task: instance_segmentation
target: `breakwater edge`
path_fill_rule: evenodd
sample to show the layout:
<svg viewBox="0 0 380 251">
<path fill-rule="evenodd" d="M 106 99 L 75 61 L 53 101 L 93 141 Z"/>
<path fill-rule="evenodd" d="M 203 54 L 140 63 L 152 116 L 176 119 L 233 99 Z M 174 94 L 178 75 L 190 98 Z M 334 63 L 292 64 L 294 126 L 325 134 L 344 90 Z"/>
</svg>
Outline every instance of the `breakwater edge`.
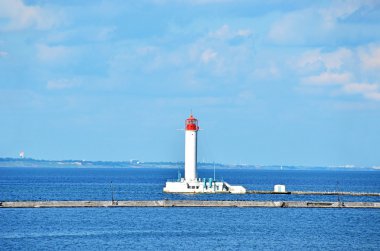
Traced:
<svg viewBox="0 0 380 251">
<path fill-rule="evenodd" d="M 0 208 L 70 208 L 93 207 L 255 207 L 278 208 L 367 208 L 380 209 L 380 202 L 336 202 L 314 201 L 228 201 L 216 200 L 212 201 L 192 200 L 145 200 L 143 201 L 14 201 L 0 202 Z"/>
</svg>

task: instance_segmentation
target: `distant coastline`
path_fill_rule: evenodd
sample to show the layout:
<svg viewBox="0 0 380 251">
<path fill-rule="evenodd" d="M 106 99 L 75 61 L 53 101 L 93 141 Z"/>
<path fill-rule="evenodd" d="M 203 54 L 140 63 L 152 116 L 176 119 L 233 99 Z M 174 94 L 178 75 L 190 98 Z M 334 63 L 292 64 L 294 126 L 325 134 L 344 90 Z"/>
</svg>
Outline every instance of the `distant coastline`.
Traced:
<svg viewBox="0 0 380 251">
<path fill-rule="evenodd" d="M 28 168 L 173 168 L 179 168 L 183 167 L 183 162 L 141 162 L 136 160 L 126 161 L 97 161 L 75 160 L 42 160 L 30 158 L 0 158 L 0 168 L 8 167 L 21 168 L 19 167 Z M 229 164 L 215 163 L 199 162 L 198 166 L 203 169 L 213 169 L 214 167 L 218 169 L 246 169 L 269 170 L 325 170 L 348 171 L 380 171 L 380 166 L 365 166 L 361 167 L 355 166 L 304 166 L 278 165 L 260 165 L 238 164 Z"/>
</svg>

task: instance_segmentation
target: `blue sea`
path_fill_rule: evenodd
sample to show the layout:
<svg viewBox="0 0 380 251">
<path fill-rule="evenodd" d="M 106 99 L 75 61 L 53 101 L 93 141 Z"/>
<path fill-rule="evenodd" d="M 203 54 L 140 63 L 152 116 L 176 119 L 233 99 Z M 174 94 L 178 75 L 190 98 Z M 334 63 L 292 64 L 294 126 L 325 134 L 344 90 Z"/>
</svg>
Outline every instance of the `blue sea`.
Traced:
<svg viewBox="0 0 380 251">
<path fill-rule="evenodd" d="M 322 250 L 380 250 L 380 209 L 332 209 L 282 208 L 37 208 L 35 209 L 0 209 L 0 250 L 134 250 Z M 270 195 L 178 195 L 161 193 L 166 180 L 177 178 L 177 169 L 146 168 L 142 169 L 118 168 L 0 168 L 0 201 L 47 200 L 111 200 L 113 195 L 115 200 L 157 200 L 161 199 L 214 200 L 295 200 L 328 201 L 379 201 L 378 197 L 317 196 Z M 278 171 L 243 169 L 225 170 L 216 170 L 216 177 L 232 184 L 242 185 L 249 189 L 262 190 L 272 190 L 275 184 L 284 184 L 288 190 L 380 192 L 380 172 L 372 171 Z M 213 170 L 199 170 L 199 177 L 213 177 Z"/>
</svg>

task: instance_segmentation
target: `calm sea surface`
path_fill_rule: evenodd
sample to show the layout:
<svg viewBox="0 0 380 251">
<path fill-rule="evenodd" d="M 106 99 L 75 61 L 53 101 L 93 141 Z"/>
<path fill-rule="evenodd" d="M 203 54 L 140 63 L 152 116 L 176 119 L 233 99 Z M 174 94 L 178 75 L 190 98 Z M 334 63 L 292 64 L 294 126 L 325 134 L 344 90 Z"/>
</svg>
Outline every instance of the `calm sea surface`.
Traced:
<svg viewBox="0 0 380 251">
<path fill-rule="evenodd" d="M 320 249 L 335 250 L 380 250 L 380 210 L 372 209 L 309 209 L 263 208 L 77 208 L 65 209 L 42 208 L 38 209 L 0 209 L 0 250 L 49 250 L 53 249 L 68 250 L 95 250 L 99 249 L 122 250 L 191 250 L 277 250 L 281 249 L 290 250 Z M 166 180 L 177 178 L 177 170 L 172 169 L 78 168 L 55 169 L 51 168 L 0 168 L 0 201 L 34 200 L 111 200 L 113 191 L 115 200 L 189 199 L 194 200 L 288 200 L 359 201 L 379 201 L 378 197 L 260 195 L 175 195 L 163 194 L 162 189 Z M 240 184 L 249 189 L 272 190 L 274 184 L 285 184 L 288 190 L 380 192 L 380 172 L 334 171 L 262 171 L 237 169 L 239 170 L 217 170 L 216 177 L 232 184 Z M 213 177 L 213 170 L 199 170 L 199 177 Z"/>
</svg>

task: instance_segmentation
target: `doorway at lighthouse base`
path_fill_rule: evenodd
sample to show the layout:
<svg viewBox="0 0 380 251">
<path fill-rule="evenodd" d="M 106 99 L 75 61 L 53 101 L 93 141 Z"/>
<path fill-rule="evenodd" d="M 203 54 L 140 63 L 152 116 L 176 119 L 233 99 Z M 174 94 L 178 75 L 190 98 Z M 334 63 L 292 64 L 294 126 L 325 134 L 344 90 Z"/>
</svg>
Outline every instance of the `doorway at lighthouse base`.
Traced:
<svg viewBox="0 0 380 251">
<path fill-rule="evenodd" d="M 246 194 L 246 189 L 242 186 L 233 186 L 223 181 L 218 181 L 211 179 L 213 178 L 207 179 L 197 179 L 188 181 L 183 178 L 179 180 L 175 181 L 167 181 L 163 191 L 167 193 L 223 193 L 242 194 Z"/>
</svg>

